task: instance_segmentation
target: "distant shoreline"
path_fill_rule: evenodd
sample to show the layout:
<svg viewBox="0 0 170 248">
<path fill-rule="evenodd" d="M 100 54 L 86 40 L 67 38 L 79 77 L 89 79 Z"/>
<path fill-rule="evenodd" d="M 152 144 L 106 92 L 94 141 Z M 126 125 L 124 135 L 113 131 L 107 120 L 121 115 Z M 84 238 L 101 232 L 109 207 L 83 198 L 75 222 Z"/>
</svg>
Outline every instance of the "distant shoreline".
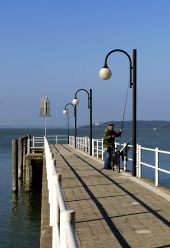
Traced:
<svg viewBox="0 0 170 248">
<path fill-rule="evenodd" d="M 137 128 L 170 128 L 170 121 L 164 121 L 158 120 L 148 121 L 141 120 L 137 121 Z M 109 122 L 114 122 L 115 126 L 115 128 L 120 128 L 122 123 L 121 121 L 110 121 L 106 122 L 99 122 L 93 123 L 93 128 L 105 128 Z M 8 127 L 2 126 L 1 125 L 0 129 L 44 129 L 44 127 L 40 126 L 33 126 L 27 127 L 29 126 L 18 127 L 14 127 L 6 126 Z M 66 129 L 68 128 L 64 125 L 65 126 L 50 126 L 46 128 L 50 129 Z M 124 128 L 131 128 L 132 122 L 130 121 L 124 121 L 123 129 Z M 85 128 L 89 128 L 89 125 L 81 125 L 83 126 L 79 126 L 78 129 Z M 70 129 L 74 129 L 74 126 L 71 126 Z"/>
<path fill-rule="evenodd" d="M 152 121 L 138 120 L 137 123 L 137 128 L 170 128 L 170 121 L 153 120 Z M 111 121 L 107 122 L 99 122 L 93 123 L 93 127 L 98 128 L 103 128 L 107 126 L 109 124 L 107 123 L 111 123 L 114 122 L 115 126 L 115 127 L 120 128 L 122 123 L 121 121 Z M 132 122 L 133 121 L 124 121 L 123 126 L 125 128 L 131 128 Z M 78 127 L 81 128 L 89 127 L 89 125 L 84 125 L 82 126 Z"/>
</svg>

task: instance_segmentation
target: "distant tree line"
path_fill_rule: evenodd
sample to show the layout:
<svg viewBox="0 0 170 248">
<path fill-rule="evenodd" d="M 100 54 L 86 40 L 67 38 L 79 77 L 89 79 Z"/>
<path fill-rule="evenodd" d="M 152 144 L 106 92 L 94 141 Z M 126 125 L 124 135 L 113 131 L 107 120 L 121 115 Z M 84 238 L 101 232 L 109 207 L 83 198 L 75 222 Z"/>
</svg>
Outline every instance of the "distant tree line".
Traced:
<svg viewBox="0 0 170 248">
<path fill-rule="evenodd" d="M 151 121 L 140 120 L 138 121 L 137 122 L 137 128 L 170 128 L 170 121 L 153 120 Z M 97 126 L 94 122 L 93 127 L 98 128 L 104 128 L 106 127 L 108 123 L 110 123 L 114 122 L 116 128 L 120 128 L 122 123 L 121 121 L 110 121 L 106 122 L 103 122 L 98 125 Z M 132 122 L 130 121 L 124 121 L 123 128 L 131 128 Z M 88 125 L 84 125 L 82 126 L 78 127 L 80 128 L 84 128 L 90 126 Z"/>
</svg>

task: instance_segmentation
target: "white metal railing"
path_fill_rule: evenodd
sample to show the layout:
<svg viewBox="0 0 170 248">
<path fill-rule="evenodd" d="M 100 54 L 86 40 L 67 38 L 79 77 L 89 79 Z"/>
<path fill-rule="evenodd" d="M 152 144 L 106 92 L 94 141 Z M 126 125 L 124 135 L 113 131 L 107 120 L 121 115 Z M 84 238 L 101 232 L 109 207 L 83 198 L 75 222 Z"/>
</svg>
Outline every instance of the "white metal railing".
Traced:
<svg viewBox="0 0 170 248">
<path fill-rule="evenodd" d="M 168 151 L 159 150 L 158 148 L 153 149 L 144 147 L 140 146 L 142 145 L 137 144 L 137 162 L 136 166 L 137 170 L 137 175 L 140 179 L 142 176 L 142 166 L 144 166 L 155 170 L 155 178 L 154 183 L 155 181 L 155 186 L 159 186 L 159 173 L 162 172 L 168 174 L 170 174 L 170 169 L 168 170 L 161 168 L 160 167 L 160 163 L 159 158 L 160 154 L 163 154 L 170 155 L 170 152 Z M 94 156 L 103 160 L 104 154 L 103 143 L 103 139 L 92 139 L 92 156 Z M 89 138 L 85 137 L 77 137 L 76 141 L 77 149 L 79 149 L 84 152 L 89 153 Z M 143 160 L 142 162 L 142 157 L 143 151 L 154 152 L 154 166 L 153 164 L 145 163 Z M 74 146 L 74 136 L 70 136 L 69 139 L 69 144 L 73 146 Z M 125 143 L 123 144 L 116 142 L 116 146 L 120 146 L 121 148 L 126 145 Z M 126 172 L 127 164 L 125 160 L 124 159 L 124 164 L 123 168 Z M 128 161 L 132 161 L 132 157 L 128 157 Z M 132 145 L 127 145 L 131 148 L 132 148 Z"/>
<path fill-rule="evenodd" d="M 41 137 L 33 136 L 32 139 L 28 138 L 27 141 L 27 153 L 28 155 L 31 151 L 31 149 L 36 148 L 44 148 L 44 137 Z"/>
<path fill-rule="evenodd" d="M 138 172 L 138 177 L 141 178 L 142 176 L 142 165 L 153 169 L 155 170 L 155 186 L 159 186 L 159 172 L 164 172 L 162 173 L 170 174 L 170 170 L 166 170 L 162 168 L 160 168 L 160 164 L 159 159 L 160 154 L 163 154 L 170 155 L 170 152 L 168 151 L 159 150 L 158 148 L 153 149 L 149 148 L 143 147 L 140 145 L 138 145 L 137 148 L 137 152 Z M 155 164 L 153 165 L 143 162 L 142 161 L 142 151 L 148 151 L 156 153 L 154 155 L 155 159 Z"/>
<path fill-rule="evenodd" d="M 41 137 L 33 136 L 32 140 L 29 141 L 32 141 L 32 147 L 41 147 L 39 146 L 44 147 L 44 137 Z"/>
<path fill-rule="evenodd" d="M 44 137 L 40 136 L 33 136 L 32 139 L 28 138 L 27 143 L 27 153 L 29 154 L 31 150 L 31 148 L 44 148 Z M 49 143 L 57 144 L 60 143 L 65 143 L 66 140 L 66 144 L 68 140 L 68 136 L 66 135 L 47 135 L 46 137 Z"/>
<path fill-rule="evenodd" d="M 103 139 L 93 139 L 92 142 L 92 156 L 96 156 L 98 159 L 100 156 L 103 161 L 103 158 L 104 151 L 103 146 Z"/>
<path fill-rule="evenodd" d="M 66 135 L 47 135 L 47 139 L 49 143 L 51 143 L 55 144 L 53 143 L 57 144 L 62 142 L 63 143 L 67 142 L 66 143 L 68 142 L 68 136 Z"/>
<path fill-rule="evenodd" d="M 79 246 L 78 245 L 75 233 L 75 211 L 67 209 L 64 199 L 61 187 L 61 175 L 57 173 L 52 156 L 47 139 L 44 137 L 45 150 L 46 168 L 47 173 L 48 189 L 49 194 L 50 214 L 50 226 L 52 226 L 52 248 L 76 248 Z"/>
</svg>

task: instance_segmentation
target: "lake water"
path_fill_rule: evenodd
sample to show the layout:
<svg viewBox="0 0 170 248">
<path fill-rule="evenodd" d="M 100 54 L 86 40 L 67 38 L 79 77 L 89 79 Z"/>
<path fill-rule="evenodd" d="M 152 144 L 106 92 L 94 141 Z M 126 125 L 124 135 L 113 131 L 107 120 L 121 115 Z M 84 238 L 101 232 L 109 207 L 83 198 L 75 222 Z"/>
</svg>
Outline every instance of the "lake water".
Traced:
<svg viewBox="0 0 170 248">
<path fill-rule="evenodd" d="M 24 193 L 22 185 L 20 182 L 18 196 L 12 193 L 11 160 L 11 143 L 12 139 L 17 139 L 28 134 L 39 136 L 44 136 L 44 130 L 40 129 L 0 129 L 0 248 L 11 248 L 15 247 L 20 248 L 39 248 L 40 224 L 41 193 Z M 170 129 L 142 129 L 138 129 L 138 143 L 146 147 L 153 148 L 157 147 L 163 150 L 170 151 Z M 170 169 L 170 155 L 164 155 L 160 157 L 161 163 L 161 168 Z M 119 141 L 122 143 L 127 142 L 131 142 L 131 129 L 126 129 Z M 160 175 L 160 183 L 165 186 L 170 187 L 170 176 L 162 173 Z M 67 134 L 67 129 L 50 129 L 46 131 L 48 135 L 57 134 Z M 143 156 L 144 162 L 154 164 L 154 154 L 148 153 L 146 152 Z M 100 128 L 95 128 L 93 131 L 93 138 L 101 138 L 104 130 Z M 144 175 L 153 180 L 154 174 L 152 170 L 147 168 L 142 169 L 143 176 Z M 80 128 L 78 131 L 78 136 L 88 136 L 89 131 L 88 128 Z M 70 129 L 70 135 L 74 135 L 74 130 Z"/>
</svg>

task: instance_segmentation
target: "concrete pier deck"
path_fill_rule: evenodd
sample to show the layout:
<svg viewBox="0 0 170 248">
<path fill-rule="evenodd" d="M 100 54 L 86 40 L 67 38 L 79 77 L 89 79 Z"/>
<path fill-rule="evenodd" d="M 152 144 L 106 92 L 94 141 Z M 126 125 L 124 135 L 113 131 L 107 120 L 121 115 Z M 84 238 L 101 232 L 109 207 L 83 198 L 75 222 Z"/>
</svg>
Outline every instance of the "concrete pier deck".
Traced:
<svg viewBox="0 0 170 248">
<path fill-rule="evenodd" d="M 102 163 L 81 152 L 67 145 L 52 145 L 52 150 L 56 164 L 57 171 L 62 175 L 62 187 L 68 208 L 76 211 L 76 231 L 79 247 L 86 248 L 94 247 L 97 248 L 107 248 L 128 247 L 141 248 L 145 247 L 152 248 L 170 247 L 170 198 L 168 191 L 161 196 L 161 192 L 142 182 L 138 179 L 136 179 L 123 172 L 119 173 L 108 170 L 102 170 Z M 48 247 L 42 245 L 47 241 L 41 242 L 41 248 Z M 44 214 L 48 215 L 48 211 L 44 211 Z M 48 220 L 43 224 L 48 225 Z M 48 228 L 47 228 L 49 235 L 51 234 Z M 46 199 L 46 195 L 41 200 Z M 43 218 L 45 219 L 49 216 Z"/>
</svg>

